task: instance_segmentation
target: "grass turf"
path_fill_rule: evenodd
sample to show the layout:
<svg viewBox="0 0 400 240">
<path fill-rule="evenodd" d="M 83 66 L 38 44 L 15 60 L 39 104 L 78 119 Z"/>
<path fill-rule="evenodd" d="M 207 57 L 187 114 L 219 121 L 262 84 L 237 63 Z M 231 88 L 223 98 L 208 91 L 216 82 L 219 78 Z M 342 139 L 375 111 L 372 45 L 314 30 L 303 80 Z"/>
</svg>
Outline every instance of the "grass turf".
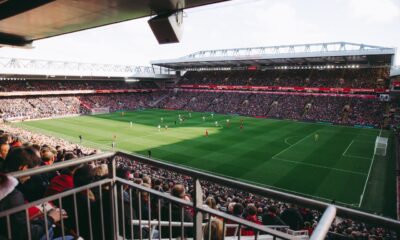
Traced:
<svg viewBox="0 0 400 240">
<path fill-rule="evenodd" d="M 19 126 L 66 139 L 72 142 L 79 142 L 78 136 L 82 135 L 84 139 L 83 144 L 109 150 L 114 135 L 116 135 L 116 148 L 145 155 L 150 148 L 153 157 L 253 183 L 291 192 L 326 201 L 334 200 L 338 203 L 355 207 L 374 212 L 378 212 L 390 217 L 395 217 L 395 181 L 393 149 L 390 143 L 387 158 L 373 156 L 375 138 L 380 134 L 379 130 L 279 120 L 263 119 L 217 114 L 212 118 L 209 113 L 191 113 L 191 119 L 188 112 L 163 110 L 143 110 L 139 111 L 91 116 L 85 116 L 18 123 Z M 178 114 L 185 116 L 186 120 L 179 124 Z M 384 130 L 381 134 L 392 139 L 390 132 Z M 231 127 L 227 126 L 226 119 L 230 119 Z M 239 129 L 241 120 L 243 120 L 243 130 Z M 133 128 L 130 127 L 129 121 L 133 121 Z M 207 128 L 209 136 L 204 136 Z M 161 131 L 156 127 L 161 124 Z M 214 124 L 218 120 L 218 127 Z M 206 120 L 201 119 L 206 115 Z M 167 131 L 164 125 L 168 125 Z"/>
</svg>

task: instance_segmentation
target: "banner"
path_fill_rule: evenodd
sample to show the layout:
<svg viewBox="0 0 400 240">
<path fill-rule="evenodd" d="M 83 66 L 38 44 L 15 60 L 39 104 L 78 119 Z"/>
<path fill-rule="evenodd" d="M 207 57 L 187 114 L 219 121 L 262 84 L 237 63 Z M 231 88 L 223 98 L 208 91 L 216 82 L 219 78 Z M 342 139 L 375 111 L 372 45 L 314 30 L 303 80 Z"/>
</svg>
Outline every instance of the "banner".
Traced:
<svg viewBox="0 0 400 240">
<path fill-rule="evenodd" d="M 381 89 L 359 88 L 341 88 L 319 87 L 306 87 L 290 86 L 286 87 L 278 86 L 249 86 L 227 85 L 215 85 L 209 84 L 207 85 L 203 84 L 199 85 L 195 84 L 184 84 L 178 86 L 181 88 L 206 89 L 229 90 L 240 90 L 263 91 L 283 91 L 306 92 L 316 92 L 339 93 L 384 93 L 390 91 L 387 89 Z"/>
<path fill-rule="evenodd" d="M 22 91 L 4 92 L 0 92 L 0 97 L 4 97 L 19 96 L 37 96 L 56 95 L 67 95 L 86 94 L 107 93 L 126 93 L 145 92 L 149 92 L 161 90 L 162 89 L 130 89 L 126 90 L 122 89 L 120 90 L 67 90 L 45 91 Z"/>
</svg>

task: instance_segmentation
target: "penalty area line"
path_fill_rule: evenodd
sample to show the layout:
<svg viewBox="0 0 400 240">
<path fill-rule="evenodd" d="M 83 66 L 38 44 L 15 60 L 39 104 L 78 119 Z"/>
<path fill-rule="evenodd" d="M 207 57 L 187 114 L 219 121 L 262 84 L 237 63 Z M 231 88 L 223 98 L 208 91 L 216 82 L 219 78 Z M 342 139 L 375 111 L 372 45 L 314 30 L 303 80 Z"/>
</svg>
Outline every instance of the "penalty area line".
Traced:
<svg viewBox="0 0 400 240">
<path fill-rule="evenodd" d="M 289 150 L 296 145 L 304 141 L 309 137 L 317 133 L 320 129 L 317 130 L 304 137 L 292 145 L 291 145 L 288 147 L 284 149 L 280 152 L 271 157 L 272 158 L 274 158 L 284 153 Z"/>
<path fill-rule="evenodd" d="M 351 146 L 354 142 L 354 140 L 352 140 L 348 146 L 342 154 L 342 156 L 345 156 L 347 152 Z"/>
</svg>

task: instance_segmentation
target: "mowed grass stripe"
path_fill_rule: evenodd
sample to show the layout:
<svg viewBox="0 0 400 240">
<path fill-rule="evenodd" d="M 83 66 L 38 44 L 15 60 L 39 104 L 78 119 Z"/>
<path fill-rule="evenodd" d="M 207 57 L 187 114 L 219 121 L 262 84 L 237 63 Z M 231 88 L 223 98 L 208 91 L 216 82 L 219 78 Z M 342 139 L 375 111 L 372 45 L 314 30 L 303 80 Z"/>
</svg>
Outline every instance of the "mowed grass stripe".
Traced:
<svg viewBox="0 0 400 240">
<path fill-rule="evenodd" d="M 20 124 L 47 130 L 52 134 L 61 134 L 77 142 L 79 135 L 83 135 L 86 142 L 94 142 L 109 148 L 114 134 L 117 134 L 116 148 L 131 152 L 136 152 L 140 154 L 147 154 L 147 150 L 151 148 L 154 157 L 235 178 L 258 183 L 318 198 L 329 199 L 349 204 L 356 204 L 365 182 L 367 172 L 371 161 L 366 157 L 373 149 L 375 138 L 380 132 L 374 129 L 360 129 L 343 126 L 338 126 L 281 120 L 259 119 L 230 115 L 215 114 L 213 119 L 209 113 L 191 113 L 192 117 L 185 111 L 149 110 L 142 110 L 133 112 L 117 113 L 102 115 L 29 122 Z M 179 124 L 178 113 L 186 117 L 184 124 Z M 239 128 L 241 119 L 244 123 L 244 128 L 241 132 Z M 319 133 L 319 141 L 314 140 L 314 132 Z M 225 119 L 230 119 L 231 127 L 227 128 Z M 277 154 L 282 161 L 271 158 Z M 129 121 L 133 121 L 133 129 L 129 127 Z M 205 129 L 209 130 L 209 136 L 205 137 Z M 169 126 L 169 130 L 164 130 L 165 123 Z M 160 123 L 162 127 L 160 133 L 157 128 Z M 363 158 L 351 157 L 350 153 Z M 215 127 L 215 121 L 219 122 L 219 127 Z M 206 121 L 202 121 L 202 116 L 206 116 Z M 348 151 L 342 156 L 348 146 Z M 161 117 L 165 120 L 161 124 Z M 173 124 L 176 119 L 177 125 Z"/>
</svg>

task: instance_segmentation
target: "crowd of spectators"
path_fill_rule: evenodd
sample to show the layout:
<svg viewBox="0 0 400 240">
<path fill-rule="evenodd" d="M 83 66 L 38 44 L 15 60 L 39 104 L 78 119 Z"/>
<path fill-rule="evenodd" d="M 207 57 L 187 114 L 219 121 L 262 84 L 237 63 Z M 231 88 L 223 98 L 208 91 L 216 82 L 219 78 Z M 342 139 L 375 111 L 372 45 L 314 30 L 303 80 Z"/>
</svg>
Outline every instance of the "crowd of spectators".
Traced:
<svg viewBox="0 0 400 240">
<path fill-rule="evenodd" d="M 81 156 L 95 153 L 94 149 L 85 149 L 61 140 L 40 135 L 6 125 L 1 125 L 0 137 L 0 212 L 8 209 L 71 189 L 85 185 L 107 177 L 109 172 L 106 160 L 102 160 L 84 165 L 79 165 L 54 172 L 16 179 L 5 174 L 9 172 L 20 171 L 45 165 L 50 165 L 56 162 L 69 161 Z M 321 212 L 303 207 L 285 203 L 206 181 L 201 181 L 204 204 L 212 208 L 258 224 L 287 226 L 292 230 L 306 230 L 310 236 L 315 228 L 321 216 Z M 85 239 L 97 239 L 101 238 L 101 207 L 103 211 L 104 226 L 111 226 L 112 215 L 108 206 L 110 190 L 107 186 L 103 186 L 102 194 L 95 188 L 76 194 L 76 200 L 77 214 L 74 210 L 74 198 L 66 197 L 62 199 L 62 210 L 57 200 L 51 203 L 52 209 L 47 212 L 48 229 L 51 239 L 58 239 L 60 222 L 62 217 L 67 236 L 65 239 L 76 239 L 78 235 L 76 230 L 79 226 L 79 235 Z M 124 179 L 161 192 L 167 193 L 186 201 L 192 201 L 194 194 L 193 179 L 175 172 L 140 163 L 119 155 L 117 159 L 117 176 Z M 130 202 L 128 187 L 121 184 L 117 189 L 118 201 L 124 204 L 124 209 L 130 209 L 132 203 L 132 218 L 137 220 L 141 214 L 142 220 L 157 219 L 168 221 L 171 215 L 171 221 L 179 221 L 192 222 L 194 218 L 192 208 L 183 208 L 183 215 L 179 206 L 172 203 L 170 215 L 168 202 L 164 200 L 159 201 L 155 196 L 151 196 L 145 192 L 135 192 Z M 396 239 L 396 234 L 386 229 L 357 222 L 337 217 L 330 229 L 329 239 Z M 26 216 L 23 212 L 10 216 L 12 239 L 25 239 L 27 235 L 26 224 Z M 29 219 L 32 239 L 41 239 L 45 234 L 46 225 L 42 214 L 32 216 L 30 211 Z M 123 214 L 119 204 L 120 232 L 121 236 L 123 232 L 122 222 L 125 222 L 125 236 L 131 236 L 131 228 L 129 224 L 132 220 L 128 210 Z M 222 220 L 211 216 L 212 239 L 222 239 Z M 0 218 L 0 239 L 6 237 L 7 225 L 5 218 Z M 255 234 L 251 228 L 242 228 L 238 234 L 245 236 L 251 236 Z M 182 233 L 180 227 L 173 227 L 171 233 L 173 238 L 179 237 Z M 193 228 L 187 227 L 184 232 L 184 237 L 193 237 Z M 161 230 L 162 238 L 169 237 L 170 230 L 167 226 Z M 231 237 L 235 232 L 228 228 L 224 234 Z M 110 235 L 109 228 L 105 227 L 105 234 L 107 240 Z M 134 237 L 139 237 L 139 229 L 135 226 Z M 143 228 L 142 237 L 147 238 L 149 233 Z M 89 227 L 89 213 L 94 227 Z M 207 223 L 210 216 L 205 215 L 203 220 Z M 208 234 L 207 225 L 204 232 Z M 74 221 L 79 218 L 78 224 Z"/>
<path fill-rule="evenodd" d="M 79 99 L 84 106 L 89 109 L 94 108 L 109 107 L 110 111 L 127 110 L 134 110 L 142 108 L 152 107 L 152 103 L 157 100 L 161 97 L 167 93 L 164 92 L 155 92 L 151 93 L 132 93 L 110 94 L 80 95 Z"/>
<path fill-rule="evenodd" d="M 290 204 L 256 195 L 236 189 L 223 186 L 221 184 L 205 181 L 201 181 L 204 204 L 211 208 L 219 210 L 240 218 L 248 220 L 257 224 L 270 225 L 283 225 L 288 226 L 292 230 L 306 230 L 311 235 L 323 213 L 307 208 Z M 136 183 L 151 182 L 150 186 L 159 191 L 171 193 L 171 189 L 178 184 L 182 184 L 185 188 L 187 201 L 194 198 L 194 188 L 192 178 L 168 170 L 162 169 L 132 161 L 121 157 L 119 160 L 120 167 L 128 169 Z M 337 216 L 330 229 L 328 239 L 366 239 L 396 239 L 396 233 L 384 228 L 374 226 L 338 217 Z M 255 235 L 250 229 L 243 228 L 240 235 Z M 226 235 L 231 236 L 234 232 L 227 228 Z"/>
<path fill-rule="evenodd" d="M 155 92 L 153 93 L 132 93 L 110 94 L 79 95 L 75 96 L 62 96 L 56 97 L 52 96 L 40 97 L 26 97 L 4 98 L 0 99 L 0 119 L 9 120 L 19 120 L 34 119 L 49 118 L 63 116 L 67 116 L 90 113 L 91 108 L 109 107 L 111 112 L 112 111 L 131 109 L 132 110 L 142 108 L 151 107 L 152 102 L 166 94 L 162 92 Z"/>
<path fill-rule="evenodd" d="M 383 123 L 385 108 L 385 103 L 375 99 L 367 99 L 347 97 L 325 96 L 315 96 L 299 95 L 247 93 L 217 92 L 196 92 L 181 90 L 177 94 L 165 99 L 158 104 L 159 108 L 176 109 L 205 112 L 212 112 L 228 114 L 237 114 L 251 116 L 281 119 L 285 119 L 309 121 L 324 121 L 339 124 L 379 126 Z"/>
<path fill-rule="evenodd" d="M 78 98 L 73 96 L 60 96 L 58 97 L 32 97 L 4 98 L 0 99 L 0 118 L 5 119 L 31 119 L 46 118 L 79 114 L 83 112 L 81 104 Z"/>
<path fill-rule="evenodd" d="M 296 95 L 280 94 L 245 93 L 225 92 L 196 92 L 181 90 L 176 93 L 170 93 L 163 91 L 148 93 L 93 94 L 87 95 L 51 97 L 44 97 L 8 98 L 0 99 L 0 118 L 8 120 L 16 120 L 46 118 L 90 113 L 92 108 L 99 108 L 108 107 L 110 111 L 127 110 L 156 107 L 167 109 L 178 109 L 203 112 L 210 112 L 271 118 L 310 121 L 325 121 L 339 124 L 379 126 L 383 123 L 384 115 L 386 110 L 385 103 L 374 99 L 368 99 L 349 97 Z"/>
<path fill-rule="evenodd" d="M 260 86 L 286 86 L 317 87 L 336 87 L 341 88 L 345 87 L 354 88 L 388 88 L 389 84 L 389 73 L 387 68 L 371 68 L 367 69 L 325 69 L 321 70 L 317 69 L 284 70 L 248 71 L 239 70 L 235 71 L 231 70 L 227 71 L 190 71 L 185 74 L 179 84 L 206 84 L 229 85 Z"/>
<path fill-rule="evenodd" d="M 67 80 L 57 81 L 54 84 L 54 80 L 4 80 L 0 81 L 0 92 L 28 91 L 49 91 L 74 90 L 120 90 L 133 89 L 154 88 L 158 88 L 156 84 L 150 81 L 132 82 L 126 82 L 122 80 L 111 80 Z"/>
</svg>

